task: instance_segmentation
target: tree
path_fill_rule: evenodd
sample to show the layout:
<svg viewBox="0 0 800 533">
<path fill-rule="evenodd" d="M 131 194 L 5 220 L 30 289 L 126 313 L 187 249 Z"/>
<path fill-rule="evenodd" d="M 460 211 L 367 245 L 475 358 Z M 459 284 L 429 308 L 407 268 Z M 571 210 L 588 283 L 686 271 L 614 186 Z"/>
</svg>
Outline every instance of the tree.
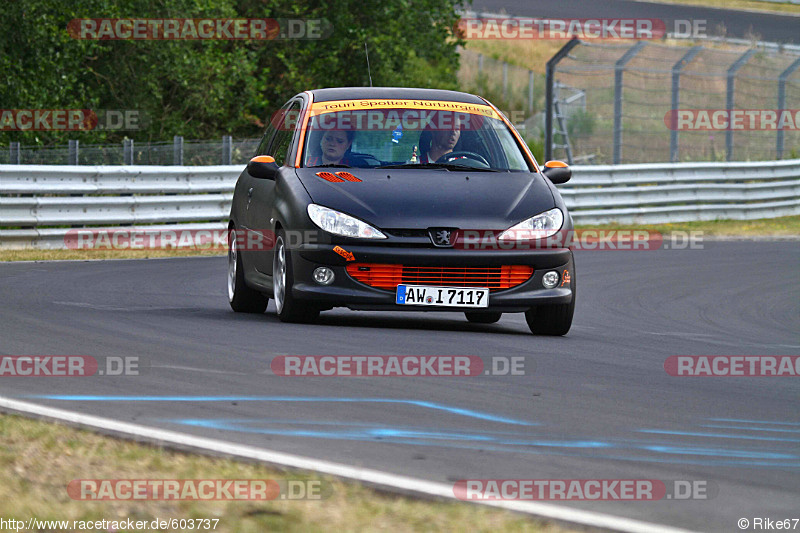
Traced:
<svg viewBox="0 0 800 533">
<path fill-rule="evenodd" d="M 0 18 L 0 109 L 49 109 L 138 110 L 146 118 L 140 131 L 128 132 L 91 130 L 86 132 L 42 131 L 0 131 L 0 144 L 7 145 L 9 141 L 45 145 L 76 138 L 88 143 L 119 142 L 126 134 L 140 141 L 170 140 L 174 134 L 192 138 L 216 138 L 225 133 L 241 137 L 258 137 L 268 118 L 289 96 L 306 89 L 335 86 L 361 86 L 369 84 L 364 48 L 367 41 L 374 85 L 455 88 L 459 40 L 453 36 L 459 0 L 395 0 L 387 3 L 358 0 L 322 0 L 302 2 L 287 0 L 129 0 L 119 3 L 106 0 L 73 0 L 67 4 L 50 0 L 11 1 Z M 85 18 L 263 18 L 326 19 L 329 35 L 323 40 L 85 40 L 72 38 L 66 29 L 71 20 Z"/>
</svg>

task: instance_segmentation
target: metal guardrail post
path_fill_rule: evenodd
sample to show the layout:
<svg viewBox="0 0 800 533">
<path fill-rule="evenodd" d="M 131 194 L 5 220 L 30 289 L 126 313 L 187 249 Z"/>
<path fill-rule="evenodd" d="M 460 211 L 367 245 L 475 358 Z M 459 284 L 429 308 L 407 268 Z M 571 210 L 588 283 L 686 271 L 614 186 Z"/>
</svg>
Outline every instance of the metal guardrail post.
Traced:
<svg viewBox="0 0 800 533">
<path fill-rule="evenodd" d="M 622 122 L 622 85 L 624 69 L 628 62 L 646 46 L 646 41 L 639 41 L 620 58 L 615 64 L 614 112 L 613 164 L 620 164 L 621 158 Z"/>
<path fill-rule="evenodd" d="M 232 158 L 232 137 L 228 135 L 222 136 L 222 165 L 230 165 Z"/>
<path fill-rule="evenodd" d="M 20 155 L 21 150 L 20 149 L 20 143 L 12 141 L 9 145 L 9 164 L 20 164 L 20 159 L 21 159 Z"/>
<path fill-rule="evenodd" d="M 534 109 L 534 72 L 531 70 L 529 70 L 528 91 L 528 111 L 532 116 Z"/>
<path fill-rule="evenodd" d="M 573 38 L 560 49 L 546 64 L 546 94 L 545 117 L 545 161 L 552 159 L 553 147 L 553 118 L 555 71 L 557 65 L 571 50 L 581 42 L 578 38 Z"/>
<path fill-rule="evenodd" d="M 738 71 L 749 59 L 755 53 L 756 49 L 750 49 L 737 59 L 727 71 L 726 96 L 726 109 L 728 112 L 729 122 L 731 113 L 734 107 L 734 92 L 735 76 Z M 726 131 L 726 161 L 733 161 L 733 129 L 729 126 Z"/>
<path fill-rule="evenodd" d="M 68 165 L 79 165 L 78 159 L 79 155 L 79 140 L 68 140 Z"/>
<path fill-rule="evenodd" d="M 680 75 L 683 69 L 703 48 L 702 46 L 693 46 L 672 68 L 672 81 L 671 118 L 670 145 L 670 161 L 675 163 L 678 159 L 678 136 L 677 111 L 679 107 L 680 97 Z"/>
<path fill-rule="evenodd" d="M 786 103 L 786 83 L 788 79 L 800 66 L 800 58 L 798 58 L 783 72 L 779 75 L 777 108 L 778 110 L 785 109 Z M 784 143 L 785 135 L 783 129 L 777 128 L 776 145 L 776 159 L 783 159 Z"/>
<path fill-rule="evenodd" d="M 183 165 L 184 157 L 184 137 L 175 135 L 173 138 L 173 165 Z"/>
<path fill-rule="evenodd" d="M 133 139 L 123 139 L 123 165 L 133 165 Z"/>
</svg>

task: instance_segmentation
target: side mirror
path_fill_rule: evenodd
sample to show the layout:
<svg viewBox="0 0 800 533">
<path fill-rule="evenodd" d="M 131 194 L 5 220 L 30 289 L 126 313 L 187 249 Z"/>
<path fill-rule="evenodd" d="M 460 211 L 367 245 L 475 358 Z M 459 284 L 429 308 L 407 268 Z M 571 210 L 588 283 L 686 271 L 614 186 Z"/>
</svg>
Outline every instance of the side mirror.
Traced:
<svg viewBox="0 0 800 533">
<path fill-rule="evenodd" d="M 559 161 L 552 160 L 546 162 L 542 171 L 543 174 L 554 184 L 560 184 L 568 182 L 572 175 L 572 171 L 566 163 Z"/>
<path fill-rule="evenodd" d="M 247 165 L 247 170 L 250 175 L 255 178 L 264 179 L 275 180 L 279 168 L 273 157 L 264 155 L 251 158 Z"/>
</svg>

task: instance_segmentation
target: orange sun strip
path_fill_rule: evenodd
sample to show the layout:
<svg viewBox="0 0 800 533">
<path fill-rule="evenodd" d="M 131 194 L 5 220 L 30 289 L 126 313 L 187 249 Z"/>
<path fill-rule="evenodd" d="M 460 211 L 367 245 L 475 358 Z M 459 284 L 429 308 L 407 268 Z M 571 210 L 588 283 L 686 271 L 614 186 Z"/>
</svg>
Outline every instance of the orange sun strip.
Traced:
<svg viewBox="0 0 800 533">
<path fill-rule="evenodd" d="M 314 115 L 342 111 L 356 111 L 372 109 L 385 109 L 389 108 L 404 109 L 464 112 L 495 118 L 501 118 L 496 109 L 489 105 L 442 101 L 428 100 L 388 99 L 364 99 L 362 100 L 345 100 L 313 103 L 310 107 L 310 115 Z"/>
</svg>

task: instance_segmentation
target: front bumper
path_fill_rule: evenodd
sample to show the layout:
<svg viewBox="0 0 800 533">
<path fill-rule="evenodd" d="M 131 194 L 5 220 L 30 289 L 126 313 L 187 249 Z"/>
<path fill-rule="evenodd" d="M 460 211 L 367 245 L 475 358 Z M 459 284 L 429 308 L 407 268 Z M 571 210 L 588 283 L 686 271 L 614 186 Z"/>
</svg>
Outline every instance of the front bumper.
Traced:
<svg viewBox="0 0 800 533">
<path fill-rule="evenodd" d="M 346 307 L 358 310 L 433 311 L 467 311 L 471 309 L 478 311 L 523 312 L 535 306 L 547 304 L 566 304 L 572 301 L 575 276 L 573 252 L 566 248 L 521 250 L 463 250 L 447 248 L 416 248 L 374 245 L 341 245 L 346 252 L 352 253 L 358 263 L 402 264 L 409 266 L 434 266 L 453 267 L 519 265 L 529 265 L 535 270 L 530 279 L 515 287 L 490 292 L 488 308 L 466 308 L 402 305 L 395 304 L 395 291 L 375 288 L 357 281 L 346 272 L 347 261 L 333 250 L 336 245 L 306 244 L 293 247 L 290 251 L 292 259 L 294 277 L 293 296 L 299 300 L 311 301 L 324 307 Z M 327 266 L 335 272 L 335 281 L 325 287 L 313 281 L 312 273 L 318 266 Z M 559 271 L 559 284 L 556 288 L 545 289 L 541 278 L 549 270 Z M 564 270 L 569 271 L 569 280 L 565 279 Z"/>
</svg>

